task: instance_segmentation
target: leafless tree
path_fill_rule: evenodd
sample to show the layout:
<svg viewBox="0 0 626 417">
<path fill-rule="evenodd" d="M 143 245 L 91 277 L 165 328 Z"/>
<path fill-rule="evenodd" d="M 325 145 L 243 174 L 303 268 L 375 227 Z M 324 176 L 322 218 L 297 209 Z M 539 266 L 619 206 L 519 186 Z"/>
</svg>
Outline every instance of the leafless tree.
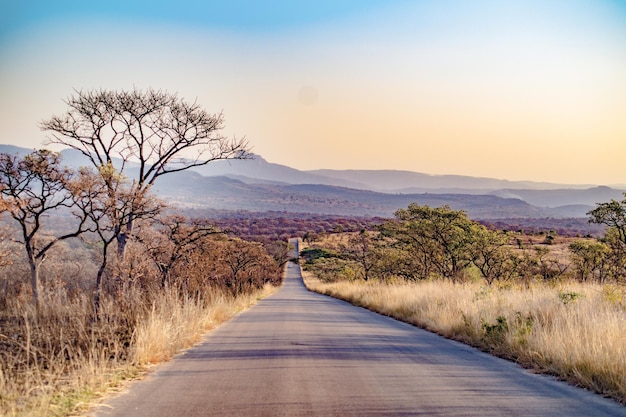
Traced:
<svg viewBox="0 0 626 417">
<path fill-rule="evenodd" d="M 52 247 L 59 242 L 79 235 L 87 230 L 85 213 L 80 213 L 76 215 L 78 222 L 72 231 L 54 236 L 44 233 L 43 224 L 44 218 L 56 210 L 65 207 L 72 207 L 72 196 L 67 187 L 72 175 L 70 170 L 60 166 L 60 154 L 45 150 L 38 150 L 22 158 L 4 153 L 0 153 L 0 211 L 8 212 L 13 219 L 18 222 L 21 232 L 21 237 L 19 241 L 25 248 L 30 269 L 32 293 L 35 305 L 39 306 L 39 267 Z"/>
<path fill-rule="evenodd" d="M 74 180 L 69 183 L 68 187 L 72 194 L 74 211 L 87 218 L 92 231 L 98 237 L 97 242 L 101 249 L 101 259 L 96 278 L 94 289 L 94 309 L 96 318 L 99 310 L 103 276 L 109 262 L 109 250 L 112 243 L 116 241 L 128 223 L 131 216 L 137 220 L 146 218 L 151 219 L 158 215 L 162 208 L 162 204 L 150 195 L 148 189 L 141 193 L 124 185 L 124 178 L 109 165 L 102 166 L 98 173 L 88 168 L 82 168 Z"/>
<path fill-rule="evenodd" d="M 273 263 L 272 259 L 263 248 L 261 244 L 256 242 L 248 242 L 235 238 L 226 241 L 222 248 L 219 258 L 220 262 L 227 266 L 227 273 L 223 274 L 224 284 L 235 295 L 241 294 L 253 288 L 261 288 L 268 277 L 263 275 L 270 269 L 266 266 Z"/>
<path fill-rule="evenodd" d="M 221 132 L 224 126 L 223 113 L 210 114 L 195 102 L 190 103 L 171 93 L 151 89 L 144 91 L 135 89 L 131 91 L 80 91 L 66 100 L 68 111 L 60 116 L 55 116 L 41 123 L 41 128 L 51 133 L 50 143 L 62 144 L 81 152 L 98 171 L 104 166 L 111 165 L 130 180 L 132 191 L 140 195 L 146 192 L 160 176 L 208 164 L 213 161 L 227 159 L 244 159 L 248 157 L 248 144 L 245 138 L 227 138 Z M 117 237 L 118 254 L 123 257 L 127 240 L 132 234 L 135 217 L 133 208 L 126 218 L 127 222 Z M 111 190 L 114 184 L 106 183 Z"/>
<path fill-rule="evenodd" d="M 179 214 L 171 214 L 158 219 L 159 233 L 159 238 L 145 239 L 140 239 L 150 254 L 161 274 L 161 286 L 166 287 L 170 280 L 172 269 L 194 250 L 198 247 L 200 242 L 205 238 L 211 235 L 222 234 L 225 232 L 203 219 L 190 219 Z"/>
</svg>

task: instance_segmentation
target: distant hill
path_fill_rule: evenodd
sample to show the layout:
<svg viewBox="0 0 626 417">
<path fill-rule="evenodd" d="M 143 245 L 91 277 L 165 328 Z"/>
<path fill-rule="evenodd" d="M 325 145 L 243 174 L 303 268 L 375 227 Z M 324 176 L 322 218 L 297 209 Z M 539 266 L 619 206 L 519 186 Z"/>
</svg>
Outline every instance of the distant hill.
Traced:
<svg viewBox="0 0 626 417">
<path fill-rule="evenodd" d="M 397 209 L 405 207 L 414 202 L 435 207 L 448 204 L 453 209 L 466 211 L 470 217 L 485 219 L 514 217 L 518 218 L 543 217 L 545 212 L 519 199 L 507 199 L 491 195 L 433 194 L 391 194 L 319 184 L 300 184 L 286 185 L 264 184 L 247 184 L 241 181 L 226 177 L 204 177 L 194 172 L 185 172 L 164 177 L 157 184 L 155 188 L 158 193 L 179 205 L 187 207 L 210 207 L 216 209 L 262 211 L 280 211 L 310 213 L 319 213 L 349 216 L 372 216 L 391 217 Z"/>
<path fill-rule="evenodd" d="M 453 175 L 431 175 L 407 171 L 381 170 L 328 170 L 300 171 L 283 165 L 270 163 L 258 155 L 249 160 L 214 161 L 205 166 L 160 177 L 154 188 L 160 195 L 176 203 L 190 207 L 201 207 L 227 210 L 282 211 L 365 216 L 390 216 L 399 208 L 405 207 L 412 202 L 433 206 L 448 205 L 454 209 L 464 209 L 470 217 L 477 219 L 563 217 L 583 217 L 599 202 L 623 198 L 623 190 L 607 187 L 570 185 L 525 181 L 512 181 Z M 62 152 L 64 162 L 74 168 L 90 164 L 79 151 L 68 149 Z M 24 155 L 33 150 L 7 145 L 0 145 L 0 152 Z M 119 167 L 120 161 L 116 159 L 115 164 Z M 126 167 L 133 170 L 133 163 Z"/>
<path fill-rule="evenodd" d="M 467 192 L 471 190 L 482 192 L 500 189 L 526 189 L 543 190 L 560 188 L 564 187 L 578 189 L 591 187 L 592 185 L 565 185 L 543 182 L 521 181 L 513 181 L 489 178 L 455 175 L 432 175 L 408 171 L 394 170 L 334 170 L 322 169 L 307 172 L 325 177 L 340 179 L 354 183 L 365 184 L 376 191 L 409 193 L 424 192 L 431 190 L 463 190 Z"/>
<path fill-rule="evenodd" d="M 619 200 L 624 198 L 624 191 L 604 186 L 581 189 L 562 188 L 546 190 L 520 189 L 504 189 L 491 192 L 492 195 L 508 198 L 519 198 L 533 205 L 543 207 L 555 207 L 573 205 L 584 205 L 593 206 L 597 203 L 609 201 L 612 199 Z"/>
<path fill-rule="evenodd" d="M 354 188 L 367 189 L 369 185 L 361 184 L 352 181 L 339 178 L 327 177 L 313 173 L 302 171 L 282 165 L 268 162 L 259 155 L 253 155 L 253 159 L 243 160 L 225 160 L 215 161 L 203 166 L 193 168 L 193 171 L 197 172 L 204 176 L 226 176 L 236 178 L 248 183 L 263 182 L 293 184 L 323 184 L 341 186 Z"/>
<path fill-rule="evenodd" d="M 495 190 L 507 189 L 522 190 L 585 189 L 597 186 L 592 184 L 587 185 L 563 184 L 544 182 L 522 181 L 513 181 L 498 179 L 456 175 L 433 175 L 409 171 L 395 170 L 333 170 L 325 169 L 302 171 L 282 165 L 268 162 L 259 155 L 254 155 L 254 159 L 244 160 L 215 161 L 205 166 L 192 169 L 205 176 L 226 176 L 239 179 L 250 184 L 260 180 L 267 182 L 294 184 L 326 184 L 373 191 L 396 193 L 423 193 L 428 192 L 486 194 Z"/>
<path fill-rule="evenodd" d="M 62 163 L 67 166 L 75 168 L 78 168 L 82 166 L 91 166 L 88 160 L 80 151 L 73 149 L 64 149 L 61 153 L 62 159 Z M 34 149 L 19 147 L 11 145 L 0 145 L 0 153 L 5 153 L 13 155 L 24 156 L 34 151 Z M 121 160 L 114 158 L 113 162 L 116 167 L 121 167 Z M 132 168 L 138 165 L 131 163 L 126 166 Z"/>
<path fill-rule="evenodd" d="M 30 149 L 16 146 L 12 145 L 0 145 L 0 153 L 4 153 L 13 155 L 17 155 L 22 156 L 32 152 L 33 150 L 34 149 Z"/>
</svg>

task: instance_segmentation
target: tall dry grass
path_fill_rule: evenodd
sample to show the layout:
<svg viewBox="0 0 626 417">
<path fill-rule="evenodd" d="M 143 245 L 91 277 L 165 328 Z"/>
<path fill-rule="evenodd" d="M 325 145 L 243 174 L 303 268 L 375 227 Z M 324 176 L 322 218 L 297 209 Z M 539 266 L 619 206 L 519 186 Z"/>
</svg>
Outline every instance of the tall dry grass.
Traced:
<svg viewBox="0 0 626 417">
<path fill-rule="evenodd" d="M 206 332 L 275 290 L 273 286 L 267 285 L 261 290 L 235 297 L 218 290 L 202 299 L 183 298 L 175 291 L 163 292 L 142 303 L 140 297 L 134 298 L 131 290 L 124 295 L 124 300 L 105 298 L 101 306 L 100 320 L 93 320 L 91 298 L 84 294 L 69 296 L 67 291 L 50 291 L 45 294 L 39 311 L 35 310 L 29 300 L 15 299 L 9 307 L 0 312 L 0 415 L 9 417 L 36 416 L 63 416 L 78 413 L 103 394 L 145 371 L 148 365 L 169 359 L 177 352 L 196 343 Z"/>
<path fill-rule="evenodd" d="M 304 272 L 306 285 L 312 290 L 333 296 L 416 325 L 450 338 L 462 341 L 544 373 L 548 373 L 626 404 L 626 291 L 624 287 L 612 285 L 586 284 L 571 282 L 554 285 L 538 284 L 529 288 L 516 286 L 487 287 L 478 283 L 455 283 L 447 281 L 434 281 L 414 283 L 399 282 L 392 284 L 364 282 L 343 282 L 326 283 L 318 280 L 309 273 Z"/>
<path fill-rule="evenodd" d="M 267 283 L 264 288 L 258 291 L 250 293 L 244 293 L 235 297 L 225 292 L 217 292 L 208 300 L 196 300 L 187 298 L 181 302 L 174 296 L 164 295 L 153 303 L 145 319 L 136 325 L 133 349 L 133 362 L 141 364 L 147 364 L 156 363 L 171 359 L 174 354 L 198 342 L 207 331 L 228 320 L 238 313 L 254 305 L 259 299 L 276 292 L 277 288 Z"/>
</svg>

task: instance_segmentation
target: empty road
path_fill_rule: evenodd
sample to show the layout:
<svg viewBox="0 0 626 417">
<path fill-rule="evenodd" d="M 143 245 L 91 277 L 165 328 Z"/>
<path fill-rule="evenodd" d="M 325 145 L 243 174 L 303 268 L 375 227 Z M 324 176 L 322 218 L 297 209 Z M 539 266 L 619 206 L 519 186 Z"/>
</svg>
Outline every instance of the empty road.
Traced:
<svg viewBox="0 0 626 417">
<path fill-rule="evenodd" d="M 626 416 L 626 407 L 547 377 L 532 374 L 511 363 L 488 355 L 469 347 L 334 299 L 307 291 L 302 283 L 299 266 L 291 263 L 287 265 L 284 287 L 278 292 L 209 334 L 201 344 L 163 365 L 145 379 L 132 383 L 128 391 L 100 406 L 92 415 L 126 417 L 272 416 L 480 416 Z"/>
</svg>

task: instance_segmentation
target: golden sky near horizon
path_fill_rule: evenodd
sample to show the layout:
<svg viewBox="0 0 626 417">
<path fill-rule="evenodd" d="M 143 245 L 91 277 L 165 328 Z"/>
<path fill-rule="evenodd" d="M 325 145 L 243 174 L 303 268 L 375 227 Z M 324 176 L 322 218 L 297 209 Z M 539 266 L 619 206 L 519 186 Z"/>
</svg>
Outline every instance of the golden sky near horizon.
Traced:
<svg viewBox="0 0 626 417">
<path fill-rule="evenodd" d="M 399 169 L 435 174 L 458 174 L 517 180 L 549 181 L 563 183 L 626 184 L 626 171 L 622 163 L 626 150 L 626 4 L 618 0 L 492 1 L 413 1 L 369 2 L 366 8 L 357 2 L 338 13 L 292 24 L 296 11 L 262 27 L 241 24 L 218 25 L 183 17 L 148 16 L 84 10 L 80 14 L 44 16 L 0 35 L 0 142 L 39 148 L 45 135 L 37 128 L 38 121 L 64 111 L 63 100 L 75 89 L 121 89 L 153 87 L 179 93 L 181 97 L 197 101 L 210 111 L 224 111 L 228 135 L 247 136 L 255 152 L 272 162 L 300 169 Z"/>
</svg>

